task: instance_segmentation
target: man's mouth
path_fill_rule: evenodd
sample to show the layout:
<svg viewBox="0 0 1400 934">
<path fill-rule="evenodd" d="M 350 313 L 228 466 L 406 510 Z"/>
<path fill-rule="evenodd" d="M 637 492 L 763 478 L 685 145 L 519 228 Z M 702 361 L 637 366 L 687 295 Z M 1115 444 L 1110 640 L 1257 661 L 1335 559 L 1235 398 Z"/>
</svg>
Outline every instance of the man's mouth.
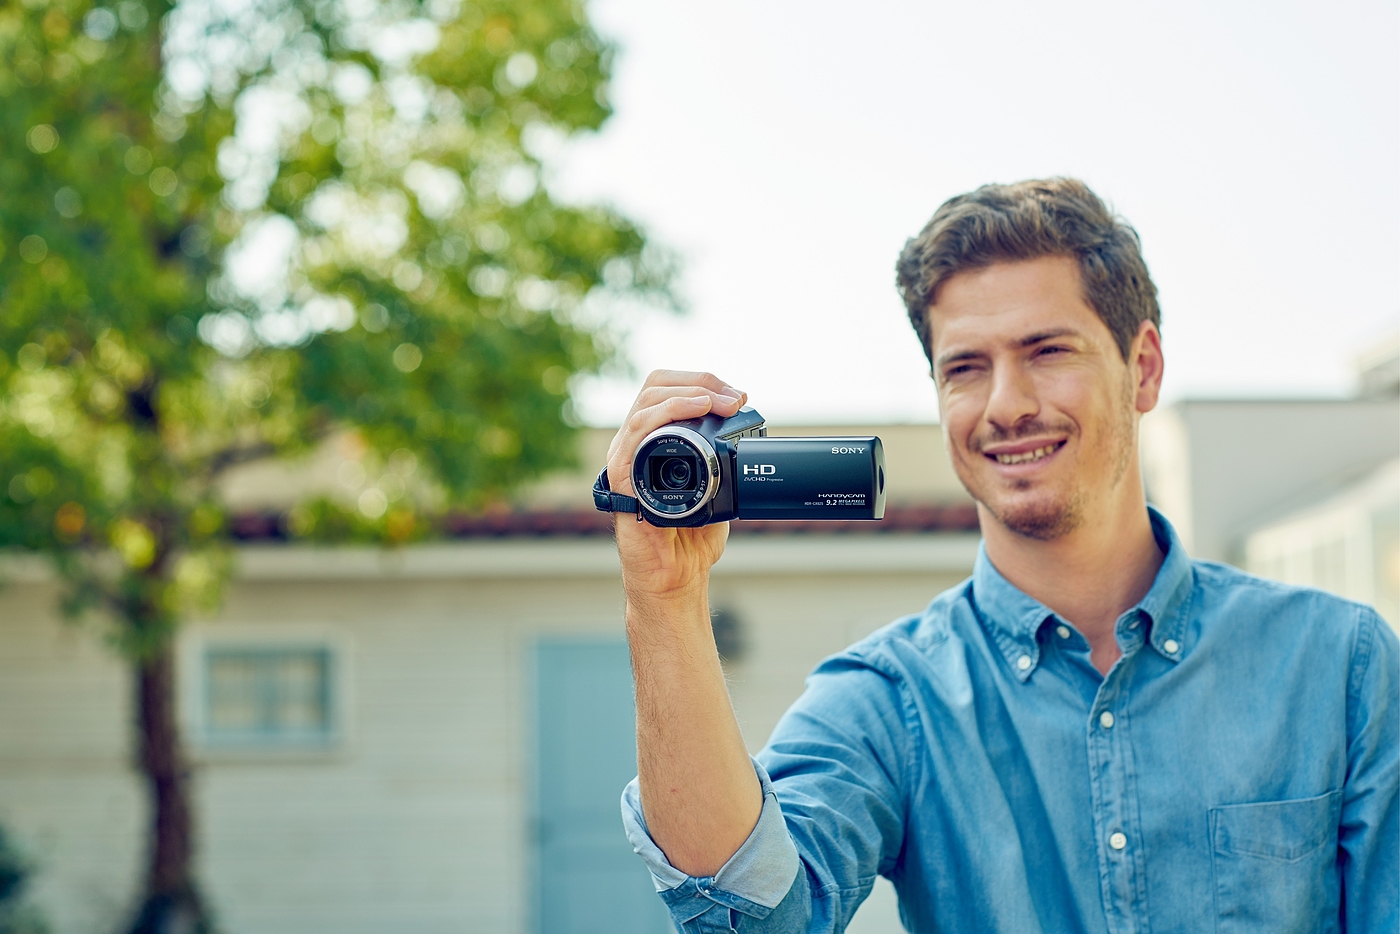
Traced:
<svg viewBox="0 0 1400 934">
<path fill-rule="evenodd" d="M 1055 453 L 1065 442 L 1060 440 L 1029 451 L 1013 453 L 998 453 L 986 455 L 1005 465 L 1010 465 L 1035 462 Z"/>
</svg>

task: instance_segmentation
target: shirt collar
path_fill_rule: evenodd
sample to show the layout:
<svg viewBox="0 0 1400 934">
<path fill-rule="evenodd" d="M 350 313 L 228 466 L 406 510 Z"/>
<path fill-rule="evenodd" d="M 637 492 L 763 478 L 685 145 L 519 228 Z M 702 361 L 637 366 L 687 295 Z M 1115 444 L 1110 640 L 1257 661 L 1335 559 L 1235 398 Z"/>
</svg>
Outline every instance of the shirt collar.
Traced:
<svg viewBox="0 0 1400 934">
<path fill-rule="evenodd" d="M 992 564 L 982 543 L 979 547 L 973 573 L 973 595 L 978 614 L 1018 680 L 1026 681 L 1038 664 L 1040 652 L 1038 633 L 1043 624 L 1055 614 L 1048 607 L 1016 588 Z M 1122 616 L 1120 623 L 1142 613 L 1150 622 L 1149 641 L 1162 656 L 1174 662 L 1183 658 L 1189 647 L 1185 644 L 1186 618 L 1192 583 L 1191 562 L 1171 524 L 1153 506 L 1148 509 L 1154 537 L 1166 556 L 1148 593 Z"/>
</svg>

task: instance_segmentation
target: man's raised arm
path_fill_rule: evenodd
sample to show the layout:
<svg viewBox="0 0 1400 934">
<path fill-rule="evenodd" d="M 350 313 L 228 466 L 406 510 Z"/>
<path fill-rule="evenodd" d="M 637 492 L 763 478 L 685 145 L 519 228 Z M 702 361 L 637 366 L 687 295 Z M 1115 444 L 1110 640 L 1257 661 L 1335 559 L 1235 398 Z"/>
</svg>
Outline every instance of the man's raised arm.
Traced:
<svg viewBox="0 0 1400 934">
<path fill-rule="evenodd" d="M 660 528 L 619 514 L 616 529 L 626 603 L 626 623 L 636 687 L 638 769 L 642 806 L 649 834 L 675 869 L 694 877 L 713 876 L 740 847 L 758 822 L 764 798 L 734 715 L 711 630 L 708 600 L 709 572 L 722 553 L 729 527 L 724 523 L 692 528 Z M 659 370 L 651 373 L 609 449 L 608 472 L 611 490 L 632 496 L 631 471 L 634 451 L 647 434 L 665 424 L 710 413 L 731 416 L 744 404 L 744 395 L 709 373 Z"/>
</svg>

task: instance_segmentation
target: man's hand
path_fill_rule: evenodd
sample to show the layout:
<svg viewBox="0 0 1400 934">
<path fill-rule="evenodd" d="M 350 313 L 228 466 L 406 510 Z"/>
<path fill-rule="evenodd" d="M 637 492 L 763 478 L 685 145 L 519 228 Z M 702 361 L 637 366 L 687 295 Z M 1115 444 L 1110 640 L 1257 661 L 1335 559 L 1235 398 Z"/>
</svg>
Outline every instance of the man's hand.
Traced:
<svg viewBox="0 0 1400 934">
<path fill-rule="evenodd" d="M 727 522 L 692 528 L 661 528 L 620 513 L 615 521 L 627 605 L 626 622 L 635 678 L 639 780 L 643 809 L 650 834 L 674 867 L 692 876 L 713 875 L 742 844 L 756 824 L 762 809 L 762 794 L 734 714 L 713 639 L 708 608 L 708 573 L 723 551 L 728 532 Z M 663 425 L 708 414 L 734 415 L 747 396 L 708 373 L 658 370 L 651 373 L 609 450 L 608 481 L 613 491 L 634 496 L 631 478 L 633 455 L 645 436 Z"/>
<path fill-rule="evenodd" d="M 727 522 L 694 528 L 662 528 L 621 515 L 617 517 L 616 534 L 628 602 L 648 603 L 676 598 L 690 599 L 707 584 L 709 570 L 721 556 L 728 533 Z M 644 438 L 656 429 L 672 422 L 699 417 L 711 412 L 727 417 L 736 413 L 746 400 L 746 394 L 731 387 L 711 373 L 659 370 L 651 372 L 622 426 L 611 443 L 608 456 L 608 480 L 612 491 L 635 496 L 631 481 L 633 455 Z"/>
</svg>

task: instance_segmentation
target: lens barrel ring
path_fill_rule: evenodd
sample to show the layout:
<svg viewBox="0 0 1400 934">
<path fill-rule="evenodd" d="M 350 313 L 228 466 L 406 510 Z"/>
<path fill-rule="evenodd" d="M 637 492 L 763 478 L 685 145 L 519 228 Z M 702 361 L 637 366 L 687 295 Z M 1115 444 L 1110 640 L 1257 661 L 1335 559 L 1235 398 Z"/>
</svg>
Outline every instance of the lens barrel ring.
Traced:
<svg viewBox="0 0 1400 934">
<path fill-rule="evenodd" d="M 632 470 L 633 487 L 642 511 L 668 521 L 684 520 L 701 511 L 717 494 L 720 483 L 719 457 L 714 447 L 704 436 L 689 428 L 673 424 L 656 429 L 643 439 L 634 456 Z M 670 440 L 693 450 L 692 454 L 702 466 L 700 480 L 701 494 L 682 511 L 670 511 L 665 503 L 655 498 L 661 491 L 653 491 L 646 475 L 646 465 L 654 448 Z"/>
</svg>

